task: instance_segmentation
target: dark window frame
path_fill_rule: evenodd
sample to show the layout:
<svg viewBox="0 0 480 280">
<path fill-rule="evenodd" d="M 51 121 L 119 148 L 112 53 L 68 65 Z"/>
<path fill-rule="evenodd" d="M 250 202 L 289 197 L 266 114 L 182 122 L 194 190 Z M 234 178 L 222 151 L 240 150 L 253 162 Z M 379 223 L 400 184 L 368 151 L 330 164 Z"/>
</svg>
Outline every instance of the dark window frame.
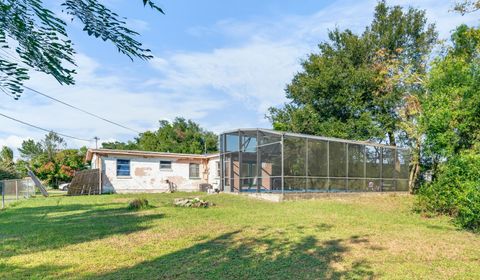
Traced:
<svg viewBox="0 0 480 280">
<path fill-rule="evenodd" d="M 192 179 L 200 179 L 200 164 L 198 163 L 189 163 L 189 178 Z M 192 174 L 192 167 L 196 167 L 195 172 L 196 173 L 198 174 Z M 195 175 L 197 176 L 194 176 Z"/>
<path fill-rule="evenodd" d="M 119 177 L 130 177 L 131 175 L 131 160 L 129 159 L 117 159 L 116 162 L 116 176 Z M 128 166 L 128 170 L 121 170 L 121 167 L 119 170 L 119 166 Z M 128 174 L 126 173 L 127 171 L 128 173 Z"/>
<path fill-rule="evenodd" d="M 159 167 L 160 170 L 172 170 L 172 161 L 170 160 L 160 160 Z M 167 166 L 169 167 L 164 167 Z"/>
</svg>

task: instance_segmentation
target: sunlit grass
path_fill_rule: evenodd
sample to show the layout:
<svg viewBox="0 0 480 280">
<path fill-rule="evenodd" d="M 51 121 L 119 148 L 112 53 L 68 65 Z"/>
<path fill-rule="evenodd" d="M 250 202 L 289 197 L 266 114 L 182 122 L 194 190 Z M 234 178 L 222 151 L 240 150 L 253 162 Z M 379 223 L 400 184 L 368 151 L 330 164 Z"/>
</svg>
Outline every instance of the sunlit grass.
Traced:
<svg viewBox="0 0 480 280">
<path fill-rule="evenodd" d="M 446 217 L 426 219 L 411 211 L 412 197 L 394 196 L 334 198 L 310 201 L 274 203 L 230 195 L 201 195 L 203 199 L 214 202 L 216 206 L 207 209 L 181 208 L 172 206 L 173 198 L 193 196 L 193 194 L 176 193 L 172 194 L 118 195 L 37 198 L 21 202 L 0 212 L 0 279 L 47 278 L 165 279 L 177 278 L 184 279 L 288 279 L 357 278 L 416 279 L 420 278 L 439 279 L 476 279 L 480 273 L 480 236 L 457 230 Z M 128 202 L 139 197 L 148 199 L 153 208 L 137 211 L 128 210 Z"/>
</svg>

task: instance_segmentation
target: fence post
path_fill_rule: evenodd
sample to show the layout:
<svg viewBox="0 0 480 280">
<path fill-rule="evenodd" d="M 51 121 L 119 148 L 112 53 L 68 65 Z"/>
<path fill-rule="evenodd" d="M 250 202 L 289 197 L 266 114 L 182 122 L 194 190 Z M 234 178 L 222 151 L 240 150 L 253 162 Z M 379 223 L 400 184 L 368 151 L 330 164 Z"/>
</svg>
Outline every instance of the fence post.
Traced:
<svg viewBox="0 0 480 280">
<path fill-rule="evenodd" d="M 18 180 L 15 180 L 15 187 L 16 199 L 18 202 L 19 197 L 18 196 Z"/>
<path fill-rule="evenodd" d="M 2 210 L 5 206 L 5 202 L 4 193 L 4 183 L 2 182 L 0 182 L 0 186 L 2 199 Z"/>
</svg>

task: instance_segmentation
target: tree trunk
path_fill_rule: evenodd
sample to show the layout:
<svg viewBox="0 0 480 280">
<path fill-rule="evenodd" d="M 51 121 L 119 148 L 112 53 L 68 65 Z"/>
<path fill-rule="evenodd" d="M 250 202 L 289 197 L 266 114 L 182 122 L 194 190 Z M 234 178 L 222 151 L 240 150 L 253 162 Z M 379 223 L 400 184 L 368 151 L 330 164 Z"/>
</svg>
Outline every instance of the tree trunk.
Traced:
<svg viewBox="0 0 480 280">
<path fill-rule="evenodd" d="M 409 192 L 413 194 L 414 187 L 420 173 L 420 145 L 418 140 L 414 150 L 411 158 L 412 162 L 412 168 L 410 169 L 409 180 Z"/>
<path fill-rule="evenodd" d="M 409 180 L 409 191 L 412 195 L 415 186 L 415 182 L 417 181 L 420 169 L 420 165 L 417 163 L 413 163 L 413 165 L 410 171 Z"/>
</svg>

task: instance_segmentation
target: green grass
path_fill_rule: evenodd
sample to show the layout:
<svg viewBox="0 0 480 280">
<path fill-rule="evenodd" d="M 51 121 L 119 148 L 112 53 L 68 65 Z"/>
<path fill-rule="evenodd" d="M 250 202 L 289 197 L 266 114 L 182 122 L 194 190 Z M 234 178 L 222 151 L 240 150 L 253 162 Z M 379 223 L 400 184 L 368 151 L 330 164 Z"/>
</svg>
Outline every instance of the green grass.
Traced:
<svg viewBox="0 0 480 280">
<path fill-rule="evenodd" d="M 56 279 L 60 278 L 79 279 L 291 279 L 363 279 L 367 278 L 406 279 L 478 279 L 480 272 L 480 236 L 456 229 L 446 217 L 427 219 L 410 211 L 414 198 L 398 196 L 334 198 L 311 201 L 273 203 L 231 195 L 213 195 L 201 197 L 217 205 L 207 209 L 177 208 L 172 206 L 173 198 L 194 195 L 178 193 L 175 194 L 115 195 L 73 197 L 55 196 L 47 198 L 39 197 L 18 203 L 0 212 L 0 279 Z M 129 211 L 127 207 L 129 200 L 144 196 L 154 208 L 138 211 Z"/>
</svg>

